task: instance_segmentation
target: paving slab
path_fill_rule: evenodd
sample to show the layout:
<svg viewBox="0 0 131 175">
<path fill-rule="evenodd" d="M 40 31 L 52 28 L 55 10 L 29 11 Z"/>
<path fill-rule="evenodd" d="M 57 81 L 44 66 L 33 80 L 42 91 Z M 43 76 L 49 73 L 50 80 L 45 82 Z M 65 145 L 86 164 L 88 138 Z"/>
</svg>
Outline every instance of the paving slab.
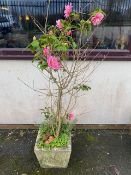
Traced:
<svg viewBox="0 0 131 175">
<path fill-rule="evenodd" d="M 37 135 L 37 130 L 5 130 L 1 129 L 0 132 L 0 175 L 131 175 L 131 133 L 126 130 L 74 130 L 72 133 L 72 148 L 73 148 L 70 161 L 68 168 L 64 169 L 44 169 L 40 168 L 40 167 L 33 151 L 36 137 Z"/>
</svg>

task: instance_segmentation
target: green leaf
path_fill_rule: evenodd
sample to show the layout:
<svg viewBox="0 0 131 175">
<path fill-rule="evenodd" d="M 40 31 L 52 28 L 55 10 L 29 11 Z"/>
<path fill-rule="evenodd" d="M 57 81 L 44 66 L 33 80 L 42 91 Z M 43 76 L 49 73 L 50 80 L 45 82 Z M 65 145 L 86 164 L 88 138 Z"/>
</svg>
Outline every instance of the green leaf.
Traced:
<svg viewBox="0 0 131 175">
<path fill-rule="evenodd" d="M 77 44 L 75 42 L 71 43 L 73 44 L 73 48 L 76 49 L 77 48 Z"/>
<path fill-rule="evenodd" d="M 33 63 L 36 59 L 37 58 L 33 57 L 32 62 Z"/>
<path fill-rule="evenodd" d="M 43 60 L 41 64 L 40 62 L 38 65 L 38 68 L 43 71 L 45 69 L 48 67 L 47 61 L 45 60 Z"/>
<path fill-rule="evenodd" d="M 78 90 L 87 91 L 91 89 L 92 88 L 88 86 L 83 84 L 84 85 L 79 85 L 74 87 L 75 90 Z"/>
<path fill-rule="evenodd" d="M 39 41 L 38 40 L 34 40 L 31 44 L 31 46 L 35 48 L 39 47 Z"/>
<path fill-rule="evenodd" d="M 82 84 L 84 85 L 80 85 L 80 89 L 84 91 L 87 91 L 91 89 L 89 86 Z"/>
<path fill-rule="evenodd" d="M 80 14 L 75 12 L 72 12 L 70 16 L 71 19 L 75 21 L 79 21 L 80 18 Z"/>
</svg>

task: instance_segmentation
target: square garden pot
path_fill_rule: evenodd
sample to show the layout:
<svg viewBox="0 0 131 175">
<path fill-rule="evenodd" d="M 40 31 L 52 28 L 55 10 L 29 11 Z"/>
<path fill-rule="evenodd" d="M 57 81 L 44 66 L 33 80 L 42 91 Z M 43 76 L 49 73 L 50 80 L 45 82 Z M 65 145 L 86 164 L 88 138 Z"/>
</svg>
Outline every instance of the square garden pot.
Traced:
<svg viewBox="0 0 131 175">
<path fill-rule="evenodd" d="M 35 145 L 34 150 L 35 153 L 41 167 L 44 168 L 67 168 L 70 158 L 71 152 L 71 135 L 69 141 L 69 142 L 67 146 L 68 147 L 58 148 L 54 148 L 50 149 L 46 148 L 38 148 L 37 144 L 39 140 L 40 136 L 40 135 L 39 131 L 38 134 Z"/>
</svg>

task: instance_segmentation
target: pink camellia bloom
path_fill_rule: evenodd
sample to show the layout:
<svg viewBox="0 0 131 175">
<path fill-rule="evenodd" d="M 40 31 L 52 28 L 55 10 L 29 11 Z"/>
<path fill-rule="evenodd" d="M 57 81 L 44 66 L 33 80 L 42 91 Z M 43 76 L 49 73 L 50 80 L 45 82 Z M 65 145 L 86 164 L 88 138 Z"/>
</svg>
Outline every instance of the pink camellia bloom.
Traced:
<svg viewBox="0 0 131 175">
<path fill-rule="evenodd" d="M 72 35 L 72 31 L 71 30 L 66 33 L 68 36 Z"/>
<path fill-rule="evenodd" d="M 97 14 L 91 18 L 91 21 L 94 26 L 101 24 L 102 21 L 104 17 L 104 14 L 100 12 L 97 12 L 99 13 L 95 13 Z"/>
<path fill-rule="evenodd" d="M 72 121 L 75 119 L 74 113 L 72 111 L 70 114 L 69 112 L 68 118 L 71 122 Z"/>
<path fill-rule="evenodd" d="M 47 59 L 48 66 L 53 69 L 55 70 L 59 70 L 61 66 L 58 60 L 55 56 L 49 56 Z"/>
<path fill-rule="evenodd" d="M 61 20 L 57 20 L 56 22 L 56 26 L 60 29 L 64 28 L 63 27 Z"/>
<path fill-rule="evenodd" d="M 72 3 L 69 3 L 66 5 L 65 6 L 64 14 L 65 18 L 68 18 L 70 15 L 72 11 L 73 5 L 72 7 Z"/>
<path fill-rule="evenodd" d="M 44 48 L 43 47 L 43 52 L 44 56 L 47 56 L 45 57 L 49 56 L 50 52 L 50 48 L 48 47 Z"/>
</svg>

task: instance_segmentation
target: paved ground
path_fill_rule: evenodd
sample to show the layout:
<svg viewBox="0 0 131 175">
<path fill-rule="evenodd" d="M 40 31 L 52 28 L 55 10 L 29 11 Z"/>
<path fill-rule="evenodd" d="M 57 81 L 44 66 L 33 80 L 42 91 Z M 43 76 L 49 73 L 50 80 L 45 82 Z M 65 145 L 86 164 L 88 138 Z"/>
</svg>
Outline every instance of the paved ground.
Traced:
<svg viewBox="0 0 131 175">
<path fill-rule="evenodd" d="M 73 131 L 73 149 L 68 169 L 40 169 L 39 165 L 33 152 L 33 148 L 37 132 L 36 130 L 0 130 L 0 175 L 131 175 L 131 134 L 127 131 L 115 131 L 93 130 L 79 130 Z"/>
</svg>

